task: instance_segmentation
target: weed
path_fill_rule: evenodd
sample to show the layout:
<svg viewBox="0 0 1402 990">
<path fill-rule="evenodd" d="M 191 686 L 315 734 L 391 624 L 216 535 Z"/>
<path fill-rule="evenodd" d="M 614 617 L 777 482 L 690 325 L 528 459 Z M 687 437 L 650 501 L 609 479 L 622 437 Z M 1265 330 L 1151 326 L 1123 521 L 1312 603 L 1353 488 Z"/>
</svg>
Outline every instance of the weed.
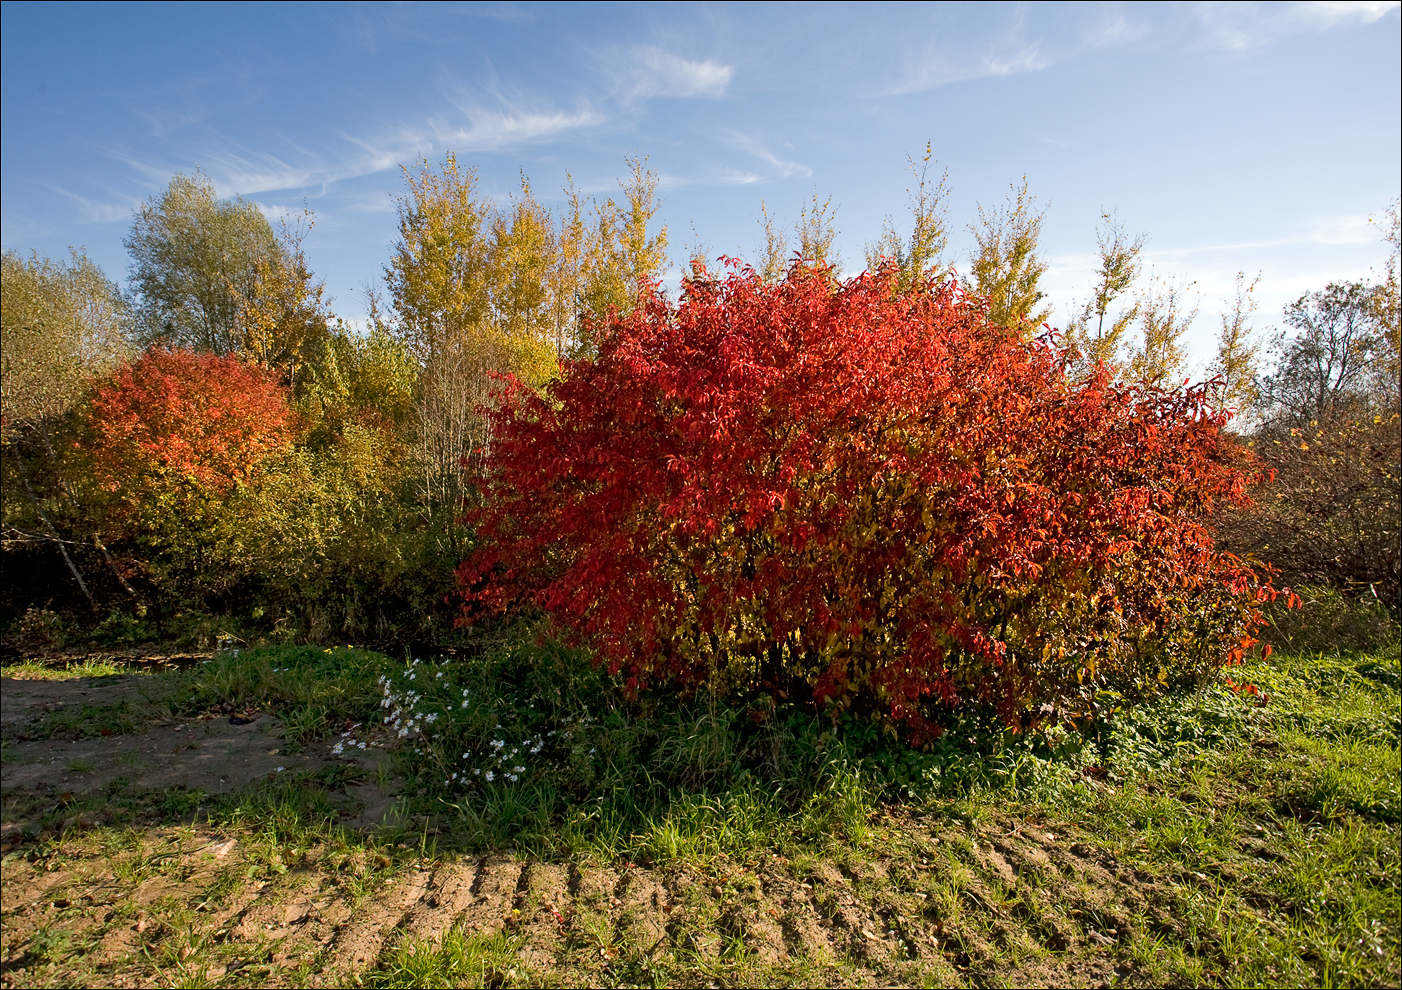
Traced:
<svg viewBox="0 0 1402 990">
<path fill-rule="evenodd" d="M 145 674 L 146 670 L 123 665 L 101 656 L 88 656 L 76 662 L 66 659 L 59 661 L 44 661 L 31 658 L 5 664 L 0 673 L 5 677 L 20 680 L 59 680 Z"/>
<path fill-rule="evenodd" d="M 382 958 L 379 968 L 364 975 L 361 985 L 376 988 L 392 988 L 499 987 L 531 984 L 516 953 L 513 939 L 506 932 L 493 935 L 470 934 L 455 926 L 436 944 L 419 940 L 407 939 L 389 950 Z"/>
<path fill-rule="evenodd" d="M 30 732 L 34 738 L 43 739 L 66 738 L 74 740 L 102 736 L 131 734 L 144 728 L 146 717 L 124 698 L 115 704 L 66 706 L 47 713 Z"/>
</svg>

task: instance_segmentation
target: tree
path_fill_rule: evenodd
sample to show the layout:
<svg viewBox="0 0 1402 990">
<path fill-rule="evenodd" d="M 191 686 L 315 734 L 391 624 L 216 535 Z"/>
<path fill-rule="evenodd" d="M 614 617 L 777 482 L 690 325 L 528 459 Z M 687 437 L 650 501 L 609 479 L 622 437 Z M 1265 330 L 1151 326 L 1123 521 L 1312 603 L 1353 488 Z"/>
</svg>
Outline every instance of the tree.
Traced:
<svg viewBox="0 0 1402 990">
<path fill-rule="evenodd" d="M 128 352 L 129 306 L 115 284 L 82 251 L 72 250 L 67 264 L 32 255 L 27 261 L 11 250 L 4 253 L 0 295 L 0 434 L 3 444 L 5 549 L 40 543 L 56 550 L 85 597 L 95 605 L 92 593 L 69 546 L 89 539 L 71 492 L 66 435 L 93 378 L 120 362 Z"/>
<path fill-rule="evenodd" d="M 292 417 L 286 394 L 268 371 L 234 357 L 189 350 L 154 347 L 97 382 L 87 413 L 87 434 L 82 444 L 89 461 L 93 491 L 87 494 L 88 506 L 102 526 L 103 537 L 168 605 L 185 598 L 202 604 L 205 595 L 231 586 L 253 569 L 255 560 L 275 553 L 249 521 L 265 508 L 258 491 L 270 465 L 292 448 Z"/>
<path fill-rule="evenodd" d="M 1353 418 L 1337 417 L 1270 431 L 1253 444 L 1269 471 L 1259 480 L 1250 510 L 1228 514 L 1221 531 L 1225 543 L 1232 549 L 1271 561 L 1291 586 L 1321 585 L 1382 601 L 1395 617 L 1400 613 L 1399 591 L 1402 586 L 1402 418 L 1395 412 Z"/>
<path fill-rule="evenodd" d="M 586 262 L 583 273 L 582 309 L 603 318 L 612 310 L 623 313 L 630 312 L 641 292 L 666 269 L 668 234 L 665 226 L 653 233 L 649 227 L 662 205 L 657 196 L 658 175 L 647 168 L 647 158 L 627 158 L 628 176 L 619 184 L 625 201 L 621 204 L 609 199 L 594 204 L 597 221 L 597 232 L 585 252 Z"/>
<path fill-rule="evenodd" d="M 138 336 L 143 343 L 162 341 L 169 345 L 191 347 L 222 355 L 232 354 L 240 344 L 237 328 L 240 300 L 253 297 L 260 265 L 279 262 L 279 247 L 272 229 L 256 204 L 242 198 L 219 199 L 207 175 L 198 170 L 193 176 L 177 173 L 164 191 L 139 208 L 124 244 L 132 256 L 130 279 L 139 299 Z"/>
<path fill-rule="evenodd" d="M 91 378 L 123 359 L 128 349 L 129 306 L 116 286 L 84 253 L 72 249 L 67 264 L 32 255 L 27 261 L 11 250 L 3 254 L 3 293 L 0 297 L 0 364 L 3 371 L 0 399 L 6 443 L 28 438 L 51 448 L 47 429 L 74 408 L 88 388 Z"/>
<path fill-rule="evenodd" d="M 129 493 L 137 479 L 159 476 L 190 482 L 221 494 L 241 480 L 252 477 L 266 458 L 286 451 L 291 442 L 291 415 L 284 391 L 263 370 L 232 357 L 154 347 L 97 385 L 89 413 L 89 424 L 94 433 L 93 450 L 94 475 L 99 485 L 109 492 Z"/>
<path fill-rule="evenodd" d="M 769 213 L 765 202 L 761 201 L 760 207 L 762 219 L 761 223 L 764 239 L 759 266 L 757 270 L 758 275 L 767 282 L 774 283 L 782 280 L 791 262 L 789 247 L 788 231 L 777 224 L 773 216 Z"/>
<path fill-rule="evenodd" d="M 1239 418 L 1250 414 L 1259 398 L 1257 388 L 1259 343 L 1254 337 L 1249 321 L 1257 306 L 1253 293 L 1260 280 L 1259 273 L 1248 285 L 1243 272 L 1236 274 L 1234 296 L 1227 311 L 1223 312 L 1216 357 L 1209 368 L 1209 376 L 1219 380 L 1219 402 L 1225 407 L 1234 409 Z"/>
<path fill-rule="evenodd" d="M 1368 405 L 1374 381 L 1374 360 L 1383 348 L 1383 340 L 1375 319 L 1376 295 L 1372 287 L 1361 281 L 1331 283 L 1323 290 L 1304 294 L 1285 309 L 1284 322 L 1296 332 L 1290 337 L 1283 330 L 1274 341 L 1275 367 L 1259 385 L 1265 414 L 1280 427 L 1305 426 L 1312 422 L 1363 413 Z"/>
<path fill-rule="evenodd" d="M 835 213 L 831 198 L 820 202 L 815 191 L 810 206 L 800 207 L 798 222 L 790 229 L 780 227 L 769 213 L 765 203 L 761 202 L 762 225 L 764 242 L 758 275 L 770 283 L 781 281 L 795 264 L 817 271 L 840 271 L 841 258 L 835 247 L 837 231 L 834 225 Z M 797 237 L 797 247 L 791 252 L 790 231 Z"/>
<path fill-rule="evenodd" d="M 881 240 L 867 247 L 866 258 L 868 271 L 876 271 L 885 259 L 894 262 L 900 274 L 898 285 L 902 291 L 942 272 L 943 256 L 948 240 L 947 218 L 948 170 L 944 171 L 938 181 L 930 180 L 929 169 L 933 156 L 932 145 L 928 143 L 920 163 L 908 156 L 908 168 L 915 182 L 914 188 L 906 190 L 913 228 L 907 240 L 902 238 L 888 216 Z"/>
<path fill-rule="evenodd" d="M 971 278 L 965 281 L 970 292 L 987 300 L 991 319 L 996 323 L 1023 328 L 1023 332 L 1032 332 L 1050 316 L 1050 308 L 1036 309 L 1044 294 L 1036 287 L 1047 265 L 1037 253 L 1038 241 L 1046 211 L 1037 210 L 1025 176 L 1021 188 L 1010 187 L 1011 194 L 1005 206 L 988 212 L 980 205 L 978 223 L 968 227 L 976 239 L 977 250 L 971 259 Z"/>
<path fill-rule="evenodd" d="M 1181 341 L 1199 311 L 1196 302 L 1189 308 L 1185 297 L 1192 286 L 1151 277 L 1149 284 L 1137 297 L 1135 307 L 1139 320 L 1141 340 L 1129 353 L 1128 370 L 1135 379 L 1151 385 L 1162 385 L 1183 374 L 1186 357 Z"/>
<path fill-rule="evenodd" d="M 1096 234 L 1099 257 L 1098 283 L 1085 307 L 1069 321 L 1066 330 L 1066 344 L 1080 352 L 1080 366 L 1087 371 L 1099 363 L 1118 369 L 1126 332 L 1139 316 L 1139 305 L 1135 304 L 1115 315 L 1107 328 L 1106 323 L 1112 304 L 1130 288 L 1142 270 L 1141 254 L 1148 235 L 1140 234 L 1132 239 L 1127 236 L 1123 225 L 1114 214 L 1102 213 L 1102 229 Z"/>
<path fill-rule="evenodd" d="M 1202 521 L 1219 503 L 1240 500 L 1243 482 L 1219 436 L 1226 416 L 1211 409 L 1207 392 L 1115 383 L 1104 369 L 1084 382 L 1068 378 L 1063 353 L 991 318 L 983 304 L 946 282 L 897 293 L 898 270 L 891 266 L 835 287 L 825 273 L 796 266 L 776 285 L 749 269 L 688 280 L 675 308 L 657 291 L 611 323 L 595 356 L 569 362 L 543 394 L 509 381 L 494 414 L 486 500 L 469 514 L 480 541 L 459 571 L 472 615 L 516 607 L 540 607 L 572 638 L 587 643 L 634 688 L 662 682 L 783 692 L 835 712 L 847 708 L 891 718 L 918 744 L 938 734 L 957 706 L 996 712 L 1014 728 L 1092 711 L 1098 689 L 1147 693 L 1175 678 L 1200 676 L 1243 654 L 1265 588 L 1240 561 L 1216 551 Z"/>
<path fill-rule="evenodd" d="M 830 269 L 834 272 L 841 272 L 841 257 L 835 247 L 837 231 L 834 225 L 835 213 L 831 196 L 820 204 L 816 191 L 809 206 L 801 209 L 796 229 L 798 237 L 798 257 L 807 265 L 816 269 Z"/>
<path fill-rule="evenodd" d="M 476 474 L 476 462 L 490 442 L 479 409 L 490 405 L 494 376 L 508 373 L 537 388 L 556 374 L 561 356 L 595 346 L 580 317 L 630 311 L 639 291 L 664 270 L 667 232 L 650 228 L 658 209 L 657 178 L 642 159 L 628 159 L 630 174 L 621 184 L 625 202 L 592 203 L 592 223 L 578 194 L 568 189 L 568 204 L 559 221 L 536 200 L 524 174 L 519 197 L 502 209 L 478 193 L 476 171 L 462 168 L 451 153 L 437 171 L 424 161 L 416 175 L 405 170 L 410 192 L 400 200 L 400 239 L 385 275 L 397 319 L 396 329 L 421 367 L 418 395 L 425 502 L 454 512 Z"/>
<path fill-rule="evenodd" d="M 537 386 L 553 372 L 557 359 L 543 287 L 550 283 L 541 276 L 554 262 L 543 229 L 549 226 L 523 177 L 523 198 L 504 216 L 477 191 L 476 171 L 460 168 L 455 156 L 449 153 L 439 171 L 422 162 L 417 175 L 404 171 L 410 190 L 399 203 L 400 239 L 385 275 L 398 320 L 396 329 L 421 367 L 418 389 L 419 443 L 423 458 L 424 495 L 427 506 L 456 508 L 473 470 L 464 461 L 483 448 L 488 440 L 477 409 L 489 400 L 492 374 L 512 372 Z"/>
<path fill-rule="evenodd" d="M 283 383 L 297 393 L 307 385 L 307 366 L 323 358 L 330 339 L 332 318 L 323 282 L 314 279 L 302 245 L 315 221 L 309 211 L 304 211 L 295 226 L 284 219 L 280 223 L 278 250 L 257 260 L 252 281 L 247 294 L 236 292 L 235 331 L 236 351 L 266 368 L 275 369 Z"/>
</svg>

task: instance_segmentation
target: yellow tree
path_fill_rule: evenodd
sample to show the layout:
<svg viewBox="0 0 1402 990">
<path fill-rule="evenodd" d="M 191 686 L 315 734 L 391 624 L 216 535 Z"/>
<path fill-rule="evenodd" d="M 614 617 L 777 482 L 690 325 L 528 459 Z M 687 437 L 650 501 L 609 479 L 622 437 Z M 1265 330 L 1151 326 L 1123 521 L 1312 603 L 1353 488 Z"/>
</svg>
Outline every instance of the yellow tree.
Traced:
<svg viewBox="0 0 1402 990">
<path fill-rule="evenodd" d="M 1097 234 L 1099 260 L 1098 281 L 1086 306 L 1071 318 L 1065 330 L 1065 343 L 1079 352 L 1082 370 L 1088 370 L 1101 362 L 1117 369 L 1126 333 L 1140 314 L 1137 302 L 1110 317 L 1111 305 L 1127 291 L 1138 277 L 1142 268 L 1141 252 L 1147 238 L 1143 233 L 1130 239 L 1116 216 L 1102 213 L 1102 228 Z"/>
<path fill-rule="evenodd" d="M 836 209 L 832 204 L 832 196 L 820 203 L 816 191 L 812 197 L 811 206 L 801 208 L 797 228 L 799 254 L 806 264 L 815 267 L 830 267 L 840 277 L 841 258 L 834 245 L 838 233 L 834 225 Z"/>
<path fill-rule="evenodd" d="M 946 169 L 937 181 L 930 178 L 929 169 L 933 159 L 932 145 L 928 143 L 920 163 L 908 156 L 908 169 L 916 184 L 907 190 L 912 229 L 908 238 L 902 238 L 888 217 L 880 240 L 867 246 L 866 257 L 868 271 L 874 271 L 886 260 L 896 263 L 899 273 L 898 288 L 902 290 L 943 269 L 943 256 L 948 240 L 947 216 L 948 174 Z"/>
<path fill-rule="evenodd" d="M 519 194 L 501 208 L 479 192 L 476 173 L 449 154 L 438 169 L 423 161 L 416 172 L 405 171 L 408 191 L 399 204 L 400 238 L 385 274 L 401 337 L 421 368 L 417 402 L 425 500 L 432 506 L 455 506 L 466 492 L 490 438 L 481 410 L 490 405 L 498 374 L 511 374 L 532 387 L 541 387 L 557 373 L 559 362 L 590 342 L 580 340 L 578 319 L 585 312 L 630 311 L 641 286 L 665 270 L 667 231 L 650 229 L 658 209 L 657 178 L 642 159 L 628 159 L 629 175 L 621 184 L 625 199 L 590 203 L 590 211 L 570 183 L 565 206 L 558 218 L 537 200 L 523 173 Z"/>
<path fill-rule="evenodd" d="M 624 203 L 608 199 L 594 205 L 596 215 L 595 234 L 583 247 L 582 310 L 601 315 L 613 310 L 625 315 L 632 310 L 640 288 L 646 281 L 660 277 L 667 267 L 668 230 L 665 226 L 653 233 L 650 226 L 661 206 L 657 193 L 658 175 L 647 168 L 647 158 L 627 158 L 628 176 L 620 182 Z"/>
<path fill-rule="evenodd" d="M 781 226 L 769 212 L 765 201 L 760 203 L 763 242 L 756 272 L 763 281 L 773 284 L 782 281 L 794 261 L 799 259 L 805 266 L 816 269 L 832 268 L 840 277 L 841 257 L 834 247 L 838 231 L 834 226 L 835 212 L 831 197 L 821 202 L 815 191 L 810 204 L 800 208 L 798 220 L 792 228 Z M 795 248 L 790 240 L 790 231 L 798 240 Z"/>
<path fill-rule="evenodd" d="M 1025 175 L 1021 187 L 1010 187 L 1010 197 L 1004 206 L 990 211 L 978 206 L 978 222 L 968 227 L 975 238 L 977 249 L 971 260 L 971 277 L 964 282 L 971 293 L 987 299 L 990 319 L 998 326 L 1023 326 L 1030 333 L 1048 318 L 1051 308 L 1037 309 L 1044 296 L 1037 284 L 1048 266 L 1038 253 L 1038 240 L 1046 211 L 1036 209 L 1036 199 L 1030 193 Z"/>
<path fill-rule="evenodd" d="M 762 231 L 764 240 L 757 272 L 763 281 L 770 284 L 776 283 L 782 280 L 790 264 L 788 231 L 779 225 L 767 209 L 767 205 L 763 200 L 760 205 Z"/>
<path fill-rule="evenodd" d="M 1139 314 L 1140 342 L 1130 350 L 1128 365 L 1130 376 L 1147 384 L 1162 385 L 1183 373 L 1186 357 L 1182 339 L 1199 311 L 1195 300 L 1190 307 L 1187 297 L 1192 285 L 1151 276 L 1149 284 L 1137 297 L 1136 306 Z"/>
<path fill-rule="evenodd" d="M 492 280 L 502 268 L 494 259 L 493 226 L 496 211 L 490 201 L 478 194 L 476 170 L 461 168 L 451 152 L 438 170 L 423 161 L 416 172 L 405 169 L 408 192 L 399 201 L 399 241 L 386 271 L 386 281 L 397 317 L 397 332 L 421 367 L 416 400 L 423 500 L 431 513 L 452 512 L 466 491 L 470 473 L 463 463 L 487 442 L 486 425 L 477 410 L 489 400 L 493 372 L 514 372 L 511 348 L 494 310 Z"/>
<path fill-rule="evenodd" d="M 528 179 L 522 173 L 520 196 L 507 208 L 493 212 L 490 224 L 491 239 L 488 260 L 488 289 L 495 332 L 505 367 L 526 383 L 537 387 L 553 377 L 558 367 L 558 329 L 551 297 L 557 281 L 551 277 L 561 266 L 561 237 L 557 234 L 551 213 L 534 199 Z"/>
<path fill-rule="evenodd" d="M 314 225 L 314 216 L 305 210 L 294 223 L 281 221 L 278 239 L 280 250 L 257 260 L 251 285 L 244 292 L 233 286 L 238 305 L 236 338 L 240 352 L 255 362 L 277 371 L 282 381 L 300 395 L 308 384 L 306 366 L 325 356 L 331 334 L 331 316 L 325 296 L 325 283 L 312 276 L 303 247 L 304 239 Z"/>
<path fill-rule="evenodd" d="M 1248 284 L 1242 271 L 1236 274 L 1234 295 L 1222 317 L 1216 356 L 1209 368 L 1209 376 L 1221 379 L 1220 400 L 1224 406 L 1236 409 L 1239 417 L 1249 415 L 1258 398 L 1257 380 L 1260 343 L 1255 337 L 1250 326 L 1250 318 L 1258 306 L 1253 292 L 1260 280 L 1259 274 Z"/>
</svg>

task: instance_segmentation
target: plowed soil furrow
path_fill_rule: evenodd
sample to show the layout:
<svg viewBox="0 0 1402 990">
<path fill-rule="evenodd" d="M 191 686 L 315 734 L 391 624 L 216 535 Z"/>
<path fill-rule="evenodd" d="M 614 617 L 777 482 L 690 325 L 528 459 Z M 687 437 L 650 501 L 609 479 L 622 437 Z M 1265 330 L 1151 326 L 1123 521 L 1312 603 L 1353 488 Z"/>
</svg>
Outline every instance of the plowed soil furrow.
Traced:
<svg viewBox="0 0 1402 990">
<path fill-rule="evenodd" d="M 6 898 L 4 931 L 7 966 L 24 957 L 22 933 L 63 926 L 101 968 L 104 985 L 140 985 L 153 979 L 152 960 L 171 968 L 195 929 L 206 928 L 208 978 L 285 985 L 334 986 L 362 980 L 401 942 L 432 948 L 457 924 L 471 937 L 506 932 L 517 984 L 537 978 L 570 986 L 641 982 L 650 966 L 672 973 L 715 974 L 739 964 L 776 979 L 852 985 L 952 984 L 1093 985 L 1127 977 L 1117 947 L 1129 939 L 1128 919 L 1144 912 L 1171 926 L 1156 908 L 1163 894 L 1088 844 L 1044 841 L 1012 830 L 1000 837 L 929 836 L 922 846 L 931 857 L 833 859 L 799 872 L 776 860 L 745 864 L 726 859 L 661 865 L 528 862 L 503 854 L 401 862 L 399 877 L 355 899 L 344 876 L 322 868 L 314 854 L 280 875 L 256 871 L 244 848 L 223 849 L 220 862 L 197 863 L 163 853 L 134 860 L 121 881 L 94 882 L 95 856 L 64 876 L 52 874 L 43 862 L 5 864 L 6 890 L 23 886 L 30 898 L 18 905 Z M 151 836 L 152 846 L 169 848 L 166 837 Z"/>
<path fill-rule="evenodd" d="M 419 899 L 408 907 L 407 914 L 399 926 L 405 935 L 413 938 L 434 940 L 440 938 L 475 899 L 472 889 L 479 879 L 478 863 L 463 862 L 441 866 L 436 870 Z"/>
<path fill-rule="evenodd" d="M 489 935 L 499 932 L 512 918 L 517 886 L 522 870 L 521 863 L 508 856 L 495 855 L 479 860 L 470 890 L 470 897 L 458 916 L 458 920 L 467 932 Z"/>
<path fill-rule="evenodd" d="M 397 884 L 387 884 L 388 888 L 367 901 L 348 924 L 336 931 L 328 946 L 326 970 L 319 985 L 328 985 L 345 974 L 373 965 L 390 936 L 401 922 L 409 908 L 421 898 L 432 875 L 430 870 L 417 870 Z"/>
<path fill-rule="evenodd" d="M 613 896 L 619 901 L 617 927 L 627 940 L 651 955 L 666 940 L 666 914 L 663 909 L 670 896 L 657 875 L 651 872 L 632 867 L 623 870 Z"/>
<path fill-rule="evenodd" d="M 532 863 L 522 870 L 517 892 L 517 906 L 521 913 L 514 923 L 521 960 L 529 972 L 542 973 L 556 968 L 562 961 L 566 939 L 564 918 L 573 901 L 568 889 L 568 871 L 559 865 L 547 863 Z"/>
</svg>

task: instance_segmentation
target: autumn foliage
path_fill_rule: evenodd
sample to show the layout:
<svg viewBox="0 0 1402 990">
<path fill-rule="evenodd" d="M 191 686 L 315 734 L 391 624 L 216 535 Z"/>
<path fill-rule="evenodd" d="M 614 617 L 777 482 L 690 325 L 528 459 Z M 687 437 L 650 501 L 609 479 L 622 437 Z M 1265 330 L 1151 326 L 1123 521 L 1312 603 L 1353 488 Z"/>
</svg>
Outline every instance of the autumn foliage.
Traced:
<svg viewBox="0 0 1402 990">
<path fill-rule="evenodd" d="M 1243 500 L 1244 478 L 1231 464 L 1206 392 L 1125 385 L 1104 373 L 1076 381 L 1055 342 L 989 323 L 985 308 L 948 284 L 899 293 L 890 270 L 837 285 L 826 274 L 795 266 L 780 284 L 766 284 L 748 269 L 689 281 L 675 309 L 657 292 L 602 329 L 596 358 L 571 363 L 543 397 L 510 381 L 495 417 L 487 496 L 474 516 L 482 546 L 459 570 L 471 612 L 534 603 L 637 687 L 661 681 L 747 684 L 790 693 L 803 685 L 822 706 L 867 708 L 903 723 L 917 741 L 939 733 L 941 713 L 966 703 L 993 707 L 1013 727 L 1087 711 L 1101 689 L 1147 692 L 1170 680 L 1199 676 L 1241 656 L 1269 589 L 1240 561 L 1215 549 L 1203 521 L 1219 503 Z"/>
<path fill-rule="evenodd" d="M 198 607 L 235 586 L 270 556 L 267 535 L 258 524 L 268 515 L 273 458 L 291 450 L 293 423 L 285 391 L 264 370 L 235 358 L 181 349 L 154 348 L 95 383 L 85 434 L 78 446 L 91 490 L 84 497 L 96 514 L 95 538 L 107 542 L 104 558 L 135 601 L 148 595 L 165 611 L 186 604 Z"/>
<path fill-rule="evenodd" d="M 248 478 L 263 459 L 289 446 L 291 417 L 286 394 L 265 371 L 234 358 L 182 349 L 157 348 L 146 351 L 140 358 L 116 371 L 98 386 L 90 408 L 94 475 L 99 484 L 113 492 L 131 487 L 135 481 L 158 475 L 186 480 L 202 488 L 223 492 L 238 480 Z"/>
</svg>

